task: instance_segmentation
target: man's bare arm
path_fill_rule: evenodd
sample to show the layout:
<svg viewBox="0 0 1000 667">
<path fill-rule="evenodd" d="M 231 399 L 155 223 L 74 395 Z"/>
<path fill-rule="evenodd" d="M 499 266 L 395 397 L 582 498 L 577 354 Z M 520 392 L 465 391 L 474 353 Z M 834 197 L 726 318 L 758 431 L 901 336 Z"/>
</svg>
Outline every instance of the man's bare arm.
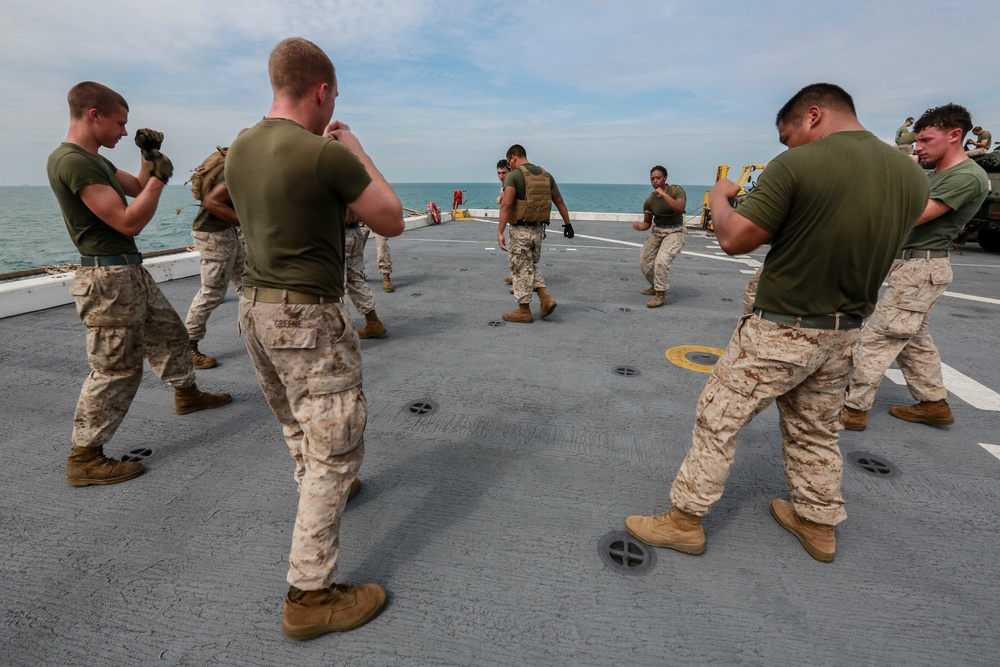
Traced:
<svg viewBox="0 0 1000 667">
<path fill-rule="evenodd" d="M 327 126 L 323 136 L 337 140 L 350 150 L 361 162 L 372 180 L 359 197 L 348 205 L 361 220 L 376 233 L 384 237 L 394 237 L 402 233 L 404 229 L 403 213 L 401 203 L 395 192 L 376 167 L 346 123 L 334 121 Z"/>
<path fill-rule="evenodd" d="M 505 229 L 513 214 L 516 194 L 515 188 L 511 186 L 506 186 L 503 190 L 502 198 L 500 208 L 498 232 L 498 243 L 500 248 L 506 252 L 507 250 L 504 235 Z"/>
<path fill-rule="evenodd" d="M 730 255 L 746 254 L 771 240 L 771 234 L 737 212 L 730 204 L 730 200 L 738 194 L 739 188 L 731 180 L 723 179 L 716 183 L 710 194 L 710 209 L 713 226 L 719 244 L 723 251 Z"/>
<path fill-rule="evenodd" d="M 223 221 L 233 225 L 241 225 L 238 217 L 233 207 L 231 198 L 227 187 L 223 182 L 215 185 L 212 189 L 205 197 L 202 203 L 205 208 L 213 215 Z"/>
<path fill-rule="evenodd" d="M 951 210 L 948 206 L 939 200 L 931 198 L 928 202 L 923 213 L 913 226 L 919 226 L 935 219 L 943 215 Z"/>
<path fill-rule="evenodd" d="M 102 184 L 90 184 L 81 189 L 78 194 L 91 211 L 112 228 L 129 236 L 137 236 L 149 222 L 155 213 L 159 199 L 165 184 L 159 178 L 150 178 L 129 206 L 123 203 L 121 197 L 111 186 Z"/>
<path fill-rule="evenodd" d="M 554 190 L 552 193 L 552 200 L 561 216 L 565 225 L 571 225 L 571 223 L 568 211 L 564 201 L 558 190 Z"/>
</svg>

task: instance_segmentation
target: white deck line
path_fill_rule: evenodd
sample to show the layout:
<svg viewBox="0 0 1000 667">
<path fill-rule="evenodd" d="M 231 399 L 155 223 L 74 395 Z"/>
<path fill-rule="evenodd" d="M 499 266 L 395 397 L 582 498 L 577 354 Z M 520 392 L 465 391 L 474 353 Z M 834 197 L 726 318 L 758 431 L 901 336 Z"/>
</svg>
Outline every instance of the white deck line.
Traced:
<svg viewBox="0 0 1000 667">
<path fill-rule="evenodd" d="M 1000 460 L 1000 445 L 983 443 L 979 443 L 985 450 Z"/>
<path fill-rule="evenodd" d="M 972 406 L 982 410 L 995 411 L 1000 411 L 1000 395 L 996 392 L 942 362 L 942 373 L 946 389 L 953 394 Z M 906 385 L 900 369 L 891 368 L 886 371 L 885 376 L 899 385 Z"/>
</svg>

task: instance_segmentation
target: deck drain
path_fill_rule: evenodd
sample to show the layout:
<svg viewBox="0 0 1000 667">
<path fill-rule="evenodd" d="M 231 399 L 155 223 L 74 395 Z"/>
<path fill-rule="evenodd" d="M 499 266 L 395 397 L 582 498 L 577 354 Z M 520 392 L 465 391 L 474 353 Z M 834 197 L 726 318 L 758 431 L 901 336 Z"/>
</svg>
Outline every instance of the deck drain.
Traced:
<svg viewBox="0 0 1000 667">
<path fill-rule="evenodd" d="M 645 575 L 654 567 L 656 560 L 656 552 L 637 540 L 626 532 L 617 531 L 608 534 L 600 541 L 598 549 L 601 560 L 617 572 L 629 575 Z"/>
<path fill-rule="evenodd" d="M 413 297 L 418 297 L 422 296 L 422 293 L 417 292 L 415 293 L 411 293 L 410 296 Z"/>
<path fill-rule="evenodd" d="M 698 372 L 711 373 L 716 363 L 723 353 L 721 349 L 703 346 L 689 345 L 681 345 L 669 349 L 665 351 L 666 358 L 677 366 Z"/>
<path fill-rule="evenodd" d="M 694 363 L 704 365 L 711 366 L 715 364 L 719 358 L 718 356 L 713 354 L 699 351 L 691 352 L 685 355 L 685 358 Z"/>
<path fill-rule="evenodd" d="M 856 452 L 848 455 L 848 460 L 854 465 L 867 473 L 877 477 L 888 478 L 893 478 L 897 477 L 901 474 L 898 468 L 882 456 L 869 453 L 870 452 Z"/>
<path fill-rule="evenodd" d="M 627 307 L 622 307 L 618 309 L 620 310 L 619 311 L 623 313 L 627 313 L 632 312 L 632 309 Z"/>
<path fill-rule="evenodd" d="M 423 399 L 412 402 L 408 407 L 409 412 L 416 415 L 423 416 L 430 414 L 438 408 L 437 404 L 428 399 Z"/>
<path fill-rule="evenodd" d="M 734 300 L 731 298 L 722 298 L 721 301 L 726 302 L 731 302 Z"/>
<path fill-rule="evenodd" d="M 505 325 L 505 322 L 502 321 L 492 320 L 488 322 L 488 326 L 493 327 L 501 327 Z"/>
<path fill-rule="evenodd" d="M 631 377 L 639 375 L 639 371 L 633 367 L 625 365 L 615 367 L 614 372 L 619 375 L 626 377 Z"/>
<path fill-rule="evenodd" d="M 622 277 L 621 276 L 620 281 L 624 282 L 628 282 L 630 279 L 627 277 Z"/>
<path fill-rule="evenodd" d="M 460 268 L 459 270 L 460 272 L 464 272 L 468 270 L 467 268 Z"/>
<path fill-rule="evenodd" d="M 153 454 L 154 450 L 149 448 L 136 448 L 122 455 L 120 460 L 123 462 L 137 462 L 145 459 L 149 457 Z"/>
</svg>

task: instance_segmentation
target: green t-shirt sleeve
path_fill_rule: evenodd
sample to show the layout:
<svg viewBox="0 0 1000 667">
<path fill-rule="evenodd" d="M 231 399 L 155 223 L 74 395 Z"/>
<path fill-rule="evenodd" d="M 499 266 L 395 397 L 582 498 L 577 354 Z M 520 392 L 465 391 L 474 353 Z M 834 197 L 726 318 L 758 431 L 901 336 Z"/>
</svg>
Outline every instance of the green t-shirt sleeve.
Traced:
<svg viewBox="0 0 1000 667">
<path fill-rule="evenodd" d="M 643 213 L 646 214 L 652 215 L 653 213 L 652 207 L 654 195 L 650 194 L 645 201 L 643 205 Z"/>
<path fill-rule="evenodd" d="M 73 194 L 78 194 L 84 187 L 94 184 L 100 184 L 114 187 L 114 184 L 108 182 L 109 172 L 104 171 L 92 160 L 76 152 L 68 152 L 60 158 L 58 169 L 59 178 Z M 97 155 L 97 159 L 103 162 L 112 175 L 116 173 L 116 168 L 105 156 Z"/>
<path fill-rule="evenodd" d="M 354 202 L 368 186 L 372 180 L 361 161 L 344 145 L 331 139 L 321 150 L 317 165 L 319 175 L 338 195 L 347 204 Z"/>
<path fill-rule="evenodd" d="M 741 203 L 737 211 L 741 215 L 774 236 L 788 217 L 791 209 L 794 187 L 794 178 L 781 162 L 780 156 L 768 164 L 766 170 L 761 173 L 754 188 L 748 198 Z"/>
<path fill-rule="evenodd" d="M 515 169 L 508 173 L 508 174 L 505 178 L 503 186 L 504 188 L 511 187 L 515 189 L 515 193 L 523 193 L 525 188 L 524 176 L 519 169 Z"/>
<path fill-rule="evenodd" d="M 681 187 L 677 185 L 671 185 L 669 193 L 672 198 L 677 199 L 682 199 L 687 200 L 687 196 L 685 190 Z M 680 213 L 684 213 L 686 209 L 686 205 L 684 210 L 680 211 Z"/>
<path fill-rule="evenodd" d="M 975 179 L 969 177 L 967 172 L 950 170 L 943 173 L 931 183 L 929 197 L 940 201 L 954 211 L 981 195 L 980 183 Z"/>
<path fill-rule="evenodd" d="M 992 142 L 992 134 L 988 131 L 984 130 L 980 137 L 980 141 L 985 140 L 984 148 L 988 150 L 991 148 Z"/>
</svg>

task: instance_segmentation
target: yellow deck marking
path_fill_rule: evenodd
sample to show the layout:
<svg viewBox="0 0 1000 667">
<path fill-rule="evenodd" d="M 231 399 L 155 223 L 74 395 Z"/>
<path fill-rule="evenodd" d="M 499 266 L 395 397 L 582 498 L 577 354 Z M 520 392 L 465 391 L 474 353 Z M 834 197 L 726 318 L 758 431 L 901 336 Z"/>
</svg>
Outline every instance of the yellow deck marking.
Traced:
<svg viewBox="0 0 1000 667">
<path fill-rule="evenodd" d="M 696 352 L 707 353 L 722 357 L 723 350 L 716 348 L 692 345 L 675 346 L 665 351 L 665 355 L 668 360 L 680 367 L 698 372 L 711 373 L 714 367 L 710 365 L 700 364 L 691 361 L 686 357 L 689 353 Z"/>
</svg>

